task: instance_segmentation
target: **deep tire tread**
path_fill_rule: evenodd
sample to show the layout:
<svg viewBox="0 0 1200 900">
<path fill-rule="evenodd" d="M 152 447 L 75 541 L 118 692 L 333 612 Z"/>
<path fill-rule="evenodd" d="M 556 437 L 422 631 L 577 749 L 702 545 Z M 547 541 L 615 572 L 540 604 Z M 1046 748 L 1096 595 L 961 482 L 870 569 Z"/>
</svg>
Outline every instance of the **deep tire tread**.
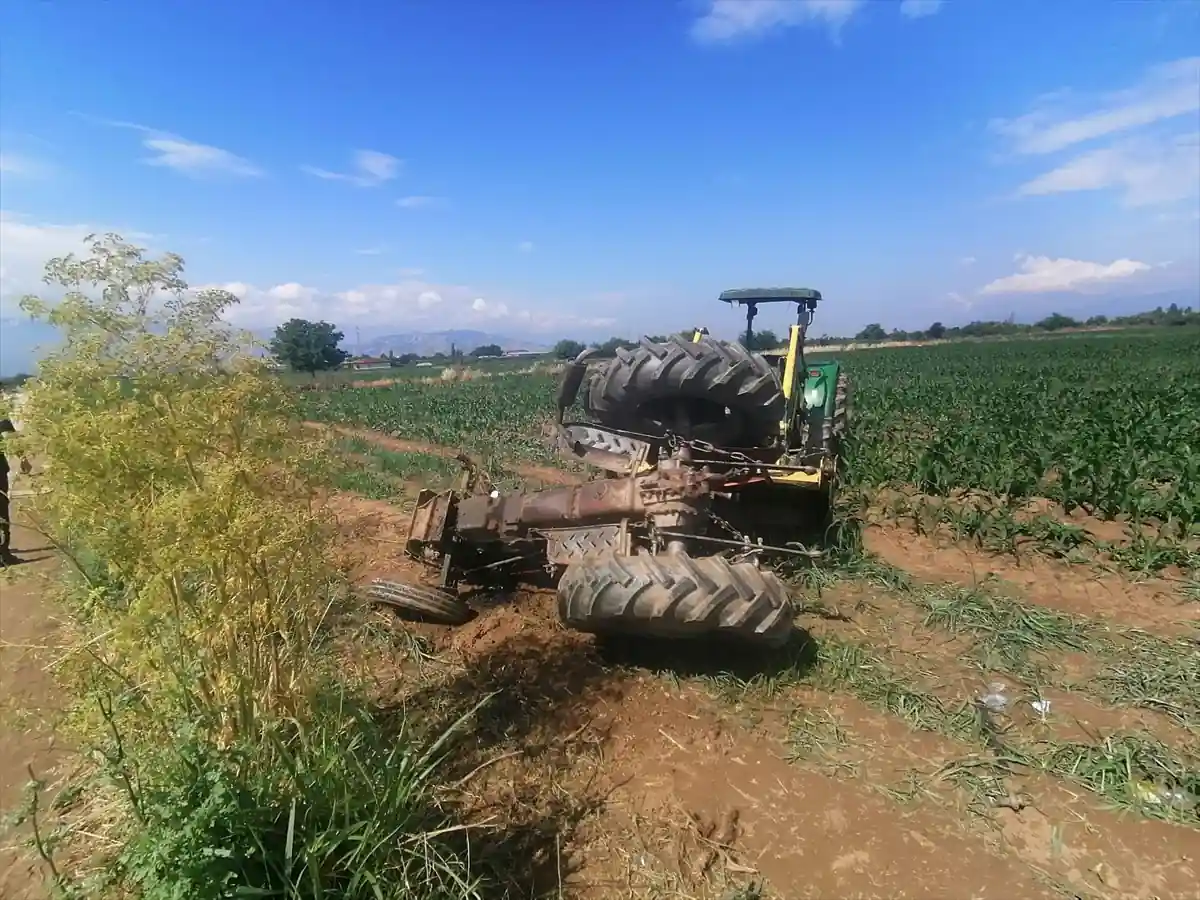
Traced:
<svg viewBox="0 0 1200 900">
<path fill-rule="evenodd" d="M 586 632 L 638 634 L 667 638 L 691 638 L 708 634 L 727 636 L 775 648 L 787 642 L 792 632 L 794 609 L 786 588 L 777 576 L 748 562 L 733 563 L 722 557 L 692 558 L 682 554 L 641 555 L 621 557 L 608 553 L 568 566 L 560 581 L 558 591 L 559 617 L 566 627 Z"/>
<path fill-rule="evenodd" d="M 472 619 L 475 614 L 471 607 L 457 596 L 440 588 L 408 583 L 386 581 L 376 579 L 367 592 L 368 598 L 373 602 L 399 611 L 418 615 L 427 621 L 450 625 L 464 624 Z"/>
<path fill-rule="evenodd" d="M 676 335 L 664 343 L 644 341 L 633 349 L 618 349 L 616 357 L 591 380 L 583 403 L 588 414 L 607 427 L 646 432 L 654 430 L 639 410 L 643 404 L 673 398 L 706 400 L 735 411 L 743 416 L 752 441 L 758 442 L 776 434 L 785 405 L 778 374 L 767 360 L 736 343 L 705 339 L 697 344 Z"/>
</svg>

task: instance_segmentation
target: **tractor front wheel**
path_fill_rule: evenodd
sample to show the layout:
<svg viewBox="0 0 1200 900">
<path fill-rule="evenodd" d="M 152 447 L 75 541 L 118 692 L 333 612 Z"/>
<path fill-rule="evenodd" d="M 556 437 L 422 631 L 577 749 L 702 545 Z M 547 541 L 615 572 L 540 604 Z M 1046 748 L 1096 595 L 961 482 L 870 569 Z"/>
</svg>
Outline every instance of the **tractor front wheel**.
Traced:
<svg viewBox="0 0 1200 900">
<path fill-rule="evenodd" d="M 368 598 L 375 603 L 393 608 L 401 613 L 417 617 L 424 621 L 440 624 L 459 625 L 470 621 L 475 615 L 474 610 L 455 594 L 440 588 L 416 584 L 375 580 L 368 591 Z"/>
<path fill-rule="evenodd" d="M 571 564 L 564 573 L 558 586 L 558 606 L 561 622 L 570 629 L 599 634 L 630 634 L 666 638 L 691 638 L 706 635 L 725 636 L 768 647 L 780 647 L 788 641 L 793 631 L 794 607 L 780 578 L 748 562 L 734 563 L 722 557 L 691 558 L 683 554 L 622 556 L 606 554 Z"/>
</svg>

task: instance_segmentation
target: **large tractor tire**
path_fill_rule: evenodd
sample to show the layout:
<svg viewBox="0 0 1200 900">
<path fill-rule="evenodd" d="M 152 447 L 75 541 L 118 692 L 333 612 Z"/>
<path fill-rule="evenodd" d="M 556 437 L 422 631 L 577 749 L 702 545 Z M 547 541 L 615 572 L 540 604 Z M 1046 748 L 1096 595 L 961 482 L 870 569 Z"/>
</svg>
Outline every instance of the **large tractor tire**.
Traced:
<svg viewBox="0 0 1200 900">
<path fill-rule="evenodd" d="M 561 577 L 558 589 L 559 616 L 566 628 L 598 634 L 643 635 L 664 638 L 691 638 L 709 635 L 728 637 L 768 647 L 781 647 L 791 637 L 795 612 L 786 589 L 778 577 L 747 562 L 733 563 L 721 557 L 692 558 L 682 554 L 619 556 L 609 553 L 571 564 Z"/>
<path fill-rule="evenodd" d="M 700 437 L 718 444 L 756 446 L 777 434 L 785 403 L 778 374 L 767 360 L 737 344 L 705 339 L 696 344 L 677 336 L 663 343 L 642 342 L 638 347 L 618 350 L 616 357 L 591 380 L 585 400 L 586 412 L 607 427 L 655 435 L 671 431 L 691 430 L 687 437 Z M 691 424 L 681 428 L 680 421 Z"/>
<path fill-rule="evenodd" d="M 819 523 L 823 531 L 828 529 L 832 523 L 834 501 L 839 481 L 844 470 L 842 456 L 844 440 L 849 430 L 852 416 L 852 394 L 847 372 L 840 370 L 835 384 L 834 408 L 831 416 L 823 420 L 820 434 L 811 439 L 807 445 L 813 457 L 821 456 L 834 459 L 836 464 L 834 476 L 827 482 L 816 502 L 812 503 L 807 511 L 808 524 Z"/>
<path fill-rule="evenodd" d="M 830 423 L 828 440 L 830 449 L 835 452 L 840 452 L 841 445 L 850 427 L 853 411 L 852 394 L 849 379 L 845 370 L 839 370 L 838 376 L 835 387 L 835 407 Z"/>
<path fill-rule="evenodd" d="M 392 608 L 401 613 L 417 617 L 425 621 L 439 624 L 454 625 L 464 624 L 474 617 L 475 611 L 455 594 L 440 588 L 408 583 L 374 580 L 367 594 L 371 601 Z"/>
</svg>

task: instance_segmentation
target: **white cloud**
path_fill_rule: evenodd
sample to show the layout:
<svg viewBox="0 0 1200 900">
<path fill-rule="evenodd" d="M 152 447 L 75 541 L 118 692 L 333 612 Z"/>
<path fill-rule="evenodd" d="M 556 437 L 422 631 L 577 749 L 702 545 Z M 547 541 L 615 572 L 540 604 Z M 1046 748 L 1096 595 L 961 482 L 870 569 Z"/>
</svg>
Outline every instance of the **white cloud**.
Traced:
<svg viewBox="0 0 1200 900">
<path fill-rule="evenodd" d="M 396 205 L 402 208 L 409 209 L 435 208 L 445 206 L 446 202 L 445 198 L 433 196 L 425 196 L 415 195 L 401 198 L 396 201 Z"/>
<path fill-rule="evenodd" d="M 980 289 L 979 293 L 985 295 L 1078 291 L 1129 278 L 1153 268 L 1146 263 L 1130 259 L 1119 259 L 1107 264 L 1061 258 L 1017 256 L 1020 272 L 997 279 Z"/>
<path fill-rule="evenodd" d="M 50 174 L 51 170 L 49 166 L 39 161 L 23 155 L 8 153 L 0 153 L 0 174 L 5 175 L 28 178 L 37 178 L 44 177 Z"/>
<path fill-rule="evenodd" d="M 516 248 L 519 252 L 526 253 L 532 252 L 535 248 L 534 242 L 526 240 L 519 243 Z"/>
<path fill-rule="evenodd" d="M 507 304 L 500 302 L 490 302 L 481 297 L 476 297 L 471 304 L 472 311 L 484 317 L 493 319 L 504 318 L 508 317 L 510 313 Z"/>
<path fill-rule="evenodd" d="M 426 330 L 504 322 L 534 332 L 553 332 L 575 328 L 595 328 L 613 324 L 612 320 L 553 313 L 517 307 L 509 300 L 487 299 L 468 286 L 431 283 L 413 278 L 390 284 L 369 284 L 335 292 L 327 292 L 297 283 L 287 283 L 264 289 L 242 282 L 215 283 L 197 286 L 195 290 L 214 288 L 227 290 L 242 301 L 228 311 L 227 318 L 236 325 L 258 331 L 267 331 L 290 318 L 325 319 L 345 328 L 360 327 L 377 331 L 395 328 Z"/>
<path fill-rule="evenodd" d="M 164 135 L 145 139 L 142 145 L 156 154 L 143 160 L 146 164 L 169 168 L 181 174 L 195 178 L 215 174 L 231 175 L 237 177 L 259 177 L 263 175 L 262 170 L 247 160 L 224 149 L 187 140 L 176 136 Z"/>
<path fill-rule="evenodd" d="M 33 222 L 29 218 L 6 211 L 0 211 L 0 310 L 4 316 L 19 315 L 19 298 L 27 293 L 36 293 L 46 288 L 42 280 L 46 263 L 52 258 L 85 251 L 84 238 L 90 234 L 100 235 L 114 231 L 123 234 L 128 241 L 147 242 L 153 236 L 140 232 L 91 224 L 57 224 Z"/>
<path fill-rule="evenodd" d="M 915 19 L 935 15 L 943 4 L 943 0 L 902 0 L 900 7 L 901 14 L 906 18 Z"/>
<path fill-rule="evenodd" d="M 1053 168 L 1025 182 L 1017 190 L 1017 196 L 1026 197 L 1095 190 L 1119 190 L 1124 206 L 1135 207 L 1175 203 L 1200 194 L 1200 131 L 1195 130 L 1200 109 L 1200 55 L 1152 67 L 1134 87 L 1100 96 L 1078 96 L 1066 89 L 1040 99 L 1033 111 L 1014 119 L 996 119 L 989 124 L 992 131 L 1010 141 L 1015 154 L 1039 157 L 1107 139 L 1106 143 L 1079 151 Z"/>
<path fill-rule="evenodd" d="M 962 266 L 969 267 L 974 265 L 977 261 L 976 257 L 972 256 L 966 256 L 960 259 L 960 263 Z"/>
<path fill-rule="evenodd" d="M 1170 203 L 1200 195 L 1200 131 L 1160 140 L 1143 139 L 1126 141 L 1080 155 L 1060 166 L 1025 183 L 1018 190 L 1019 196 L 1040 196 L 1061 193 L 1115 188 L 1122 191 L 1124 205 L 1134 207 Z"/>
<path fill-rule="evenodd" d="M 336 172 L 308 165 L 301 165 L 301 170 L 310 175 L 323 179 L 344 181 L 360 187 L 375 187 L 396 178 L 403 164 L 401 160 L 382 152 L 370 150 L 357 150 L 354 155 L 354 171 L 350 173 Z"/>
<path fill-rule="evenodd" d="M 264 332 L 293 317 L 333 321 L 344 328 L 361 326 L 365 329 L 409 328 L 425 330 L 501 321 L 531 332 L 560 333 L 571 329 L 606 327 L 611 320 L 540 311 L 509 297 L 483 297 L 480 290 L 466 285 L 435 283 L 421 278 L 421 269 L 400 269 L 398 282 L 387 284 L 365 284 L 333 291 L 288 280 L 264 288 L 241 280 L 193 284 L 194 292 L 213 287 L 226 290 L 241 300 L 225 314 L 232 324 Z M 137 245 L 153 247 L 161 238 L 131 229 L 99 224 L 49 224 L 0 210 L 0 317 L 20 317 L 19 298 L 26 293 L 46 291 L 41 280 L 47 260 L 74 252 L 82 255 L 87 249 L 83 242 L 86 235 L 116 232 Z"/>
<path fill-rule="evenodd" d="M 265 174 L 260 168 L 248 160 L 222 148 L 189 140 L 178 135 L 136 123 L 79 115 L 87 121 L 108 127 L 137 131 L 143 135 L 142 146 L 155 154 L 142 160 L 144 164 L 168 168 L 186 176 L 194 178 L 216 175 L 224 175 L 246 178 L 260 177 Z"/>
<path fill-rule="evenodd" d="M 1074 97 L 1071 91 L 1061 91 L 1044 98 L 1041 107 L 1015 119 L 995 119 L 988 125 L 996 133 L 1013 141 L 1015 151 L 1022 154 L 1043 154 L 1056 152 L 1079 143 L 1124 132 L 1200 111 L 1200 57 L 1190 57 L 1151 68 L 1139 83 L 1128 89 L 1075 103 L 1075 112 L 1066 108 Z"/>
<path fill-rule="evenodd" d="M 741 38 L 748 39 L 760 37 L 774 30 L 806 24 L 826 25 L 836 42 L 844 25 L 863 5 L 866 0 L 708 0 L 707 12 L 694 22 L 690 34 L 698 43 L 709 44 L 726 42 Z"/>
</svg>

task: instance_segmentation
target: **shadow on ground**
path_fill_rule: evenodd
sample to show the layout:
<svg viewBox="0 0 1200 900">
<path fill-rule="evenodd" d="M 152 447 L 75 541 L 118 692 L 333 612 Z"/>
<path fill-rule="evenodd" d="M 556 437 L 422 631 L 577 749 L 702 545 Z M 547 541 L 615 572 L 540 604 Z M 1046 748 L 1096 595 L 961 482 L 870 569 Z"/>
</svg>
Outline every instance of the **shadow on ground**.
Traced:
<svg viewBox="0 0 1200 900">
<path fill-rule="evenodd" d="M 603 753 L 625 697 L 636 683 L 648 676 L 750 678 L 808 671 L 816 660 L 816 644 L 809 634 L 798 629 L 785 647 L 775 650 L 711 640 L 674 641 L 592 636 L 565 631 L 545 610 L 544 598 L 486 610 L 469 625 L 441 636 L 463 656 L 463 666 L 406 694 L 402 707 L 391 710 L 411 721 L 426 720 L 447 726 L 488 696 L 454 750 L 445 774 L 459 807 L 468 821 L 490 821 L 494 827 L 474 833 L 470 852 L 496 884 L 496 897 L 552 897 L 573 869 L 565 853 L 583 820 L 603 806 L 616 785 Z"/>
</svg>

